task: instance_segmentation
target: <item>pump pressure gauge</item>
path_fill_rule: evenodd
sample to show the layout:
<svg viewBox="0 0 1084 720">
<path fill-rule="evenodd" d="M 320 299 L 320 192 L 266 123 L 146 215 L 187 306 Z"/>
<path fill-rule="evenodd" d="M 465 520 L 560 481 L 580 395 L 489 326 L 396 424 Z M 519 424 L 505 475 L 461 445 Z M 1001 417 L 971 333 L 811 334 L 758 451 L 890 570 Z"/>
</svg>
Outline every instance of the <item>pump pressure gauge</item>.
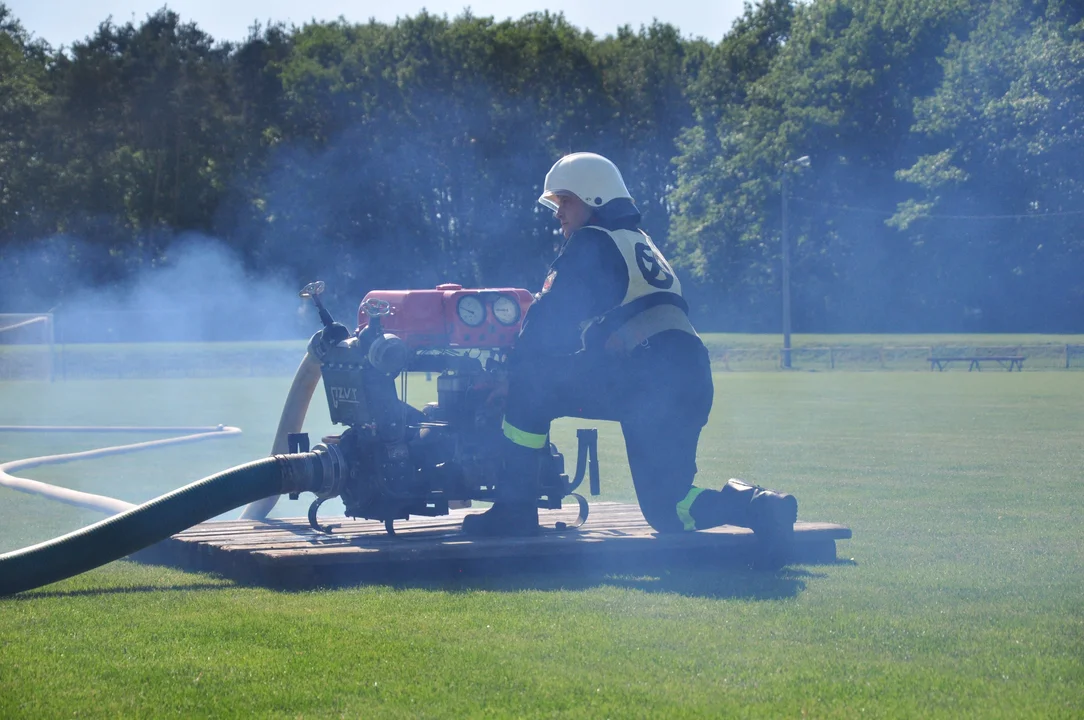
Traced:
<svg viewBox="0 0 1084 720">
<path fill-rule="evenodd" d="M 507 326 L 514 325 L 520 318 L 520 307 L 518 302 L 514 299 L 505 295 L 501 295 L 494 300 L 493 305 L 493 312 L 497 320 L 502 324 Z"/>
<path fill-rule="evenodd" d="M 486 314 L 485 306 L 480 298 L 476 295 L 464 295 L 459 298 L 456 308 L 458 317 L 462 322 L 471 327 L 477 327 L 483 324 L 485 320 Z"/>
</svg>

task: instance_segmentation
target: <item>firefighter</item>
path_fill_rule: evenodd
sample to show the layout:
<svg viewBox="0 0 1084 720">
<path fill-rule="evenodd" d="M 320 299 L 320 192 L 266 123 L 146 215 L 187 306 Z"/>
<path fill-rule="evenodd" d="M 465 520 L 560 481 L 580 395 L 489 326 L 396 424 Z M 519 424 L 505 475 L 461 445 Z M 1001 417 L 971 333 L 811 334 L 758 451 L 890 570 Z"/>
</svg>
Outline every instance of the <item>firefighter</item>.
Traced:
<svg viewBox="0 0 1084 720">
<path fill-rule="evenodd" d="M 548 455 L 548 435 L 551 419 L 569 416 L 620 422 L 639 506 L 649 524 L 661 533 L 684 532 L 727 524 L 752 528 L 765 553 L 772 558 L 783 559 L 792 540 L 798 505 L 794 497 L 732 479 L 721 491 L 694 487 L 696 445 L 713 403 L 713 384 L 708 352 L 689 320 L 678 277 L 648 235 L 638 228 L 641 217 L 616 166 L 601 155 L 582 152 L 563 156 L 547 174 L 539 202 L 554 212 L 565 241 L 526 317 L 512 353 L 503 427 L 506 447 L 504 474 L 498 486 L 498 499 L 486 513 L 466 517 L 463 531 L 474 536 L 526 536 L 539 532 L 537 508 L 539 472 Z"/>
</svg>

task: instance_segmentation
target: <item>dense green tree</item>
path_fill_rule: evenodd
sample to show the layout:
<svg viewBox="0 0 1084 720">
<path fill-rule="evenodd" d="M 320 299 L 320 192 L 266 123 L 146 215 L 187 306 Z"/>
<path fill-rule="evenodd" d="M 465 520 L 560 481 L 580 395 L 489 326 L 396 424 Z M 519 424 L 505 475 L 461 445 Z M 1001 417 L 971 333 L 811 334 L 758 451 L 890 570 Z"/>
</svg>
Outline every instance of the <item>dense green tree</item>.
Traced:
<svg viewBox="0 0 1084 720">
<path fill-rule="evenodd" d="M 10 13 L 6 5 L 0 4 L 0 238 L 7 238 L 17 232 L 34 232 L 40 229 L 40 207 L 36 197 L 50 173 L 40 150 L 45 141 L 43 126 L 52 97 L 49 85 L 49 68 L 54 57 L 51 48 L 43 42 L 35 40 Z"/>
<path fill-rule="evenodd" d="M 892 222 L 922 243 L 931 284 L 926 291 L 955 315 L 968 314 L 974 327 L 984 329 L 1031 324 L 1051 331 L 1073 328 L 1084 310 L 1084 285 L 1079 270 L 1084 248 L 1084 187 L 1079 170 L 1084 161 L 1084 9 L 1074 3 L 995 0 L 976 19 L 976 28 L 965 38 L 952 42 L 944 55 L 944 80 L 930 96 L 919 100 L 915 128 L 931 148 L 898 175 L 919 191 L 903 203 Z M 953 294 L 931 292 L 936 286 L 955 288 Z"/>
<path fill-rule="evenodd" d="M 752 307 L 765 300 L 765 285 L 771 282 L 770 266 L 778 256 L 765 242 L 762 217 L 776 174 L 748 164 L 749 145 L 755 150 L 778 125 L 777 112 L 768 105 L 758 84 L 767 76 L 790 35 L 795 8 L 790 0 L 772 0 L 747 7 L 729 34 L 710 50 L 690 82 L 689 94 L 696 121 L 680 134 L 676 159 L 677 178 L 670 198 L 673 205 L 671 240 L 675 247 L 672 260 L 688 271 L 696 286 L 690 288 L 700 311 L 720 328 L 752 328 L 763 322 L 764 311 Z"/>
<path fill-rule="evenodd" d="M 700 123 L 685 136 L 680 162 L 682 177 L 675 195 L 680 210 L 674 233 L 694 274 L 725 294 L 722 304 L 738 316 L 726 322 L 777 328 L 779 309 L 780 192 L 784 165 L 801 155 L 812 158 L 810 170 L 790 170 L 792 244 L 797 245 L 794 257 L 795 323 L 802 330 L 877 330 L 905 315 L 906 291 L 893 274 L 914 267 L 899 260 L 908 250 L 884 223 L 885 216 L 846 208 L 891 208 L 906 192 L 894 174 L 918 154 L 911 131 L 914 98 L 933 90 L 939 75 L 938 58 L 953 33 L 966 30 L 967 0 L 825 0 L 791 8 L 787 2 L 766 2 L 751 8 L 718 47 L 719 66 L 731 70 L 712 75 L 735 78 L 728 86 L 709 80 L 699 96 Z M 711 109 L 712 98 L 720 98 L 721 108 Z"/>
<path fill-rule="evenodd" d="M 69 58 L 60 63 L 57 70 L 63 102 L 61 119 L 65 154 L 73 159 L 69 171 L 84 190 L 75 197 L 87 198 L 78 213 L 117 215 L 131 232 L 149 237 L 149 232 L 163 227 L 172 230 L 210 230 L 208 220 L 228 181 L 237 135 L 232 131 L 236 112 L 228 70 L 229 46 L 217 44 L 193 24 L 183 23 L 172 11 L 162 10 L 147 18 L 143 25 L 103 23 L 92 37 L 72 45 Z M 152 257 L 160 248 L 150 247 Z"/>
<path fill-rule="evenodd" d="M 683 42 L 676 27 L 657 22 L 636 32 L 627 26 L 618 29 L 617 35 L 601 40 L 596 46 L 603 90 L 613 108 L 603 136 L 593 146 L 587 145 L 576 149 L 590 149 L 611 157 L 625 172 L 627 184 L 643 215 L 644 229 L 664 247 L 668 236 L 671 212 L 669 193 L 676 182 L 676 169 L 671 161 L 677 152 L 676 139 L 683 129 L 693 123 L 692 107 L 687 95 L 688 79 L 698 66 L 707 49 L 702 42 Z"/>
<path fill-rule="evenodd" d="M 231 248 L 254 274 L 329 281 L 329 301 L 344 313 L 372 286 L 420 287 L 451 280 L 473 285 L 536 285 L 559 240 L 553 220 L 536 203 L 543 173 L 562 153 L 598 151 L 618 162 L 644 215 L 644 226 L 682 269 L 702 328 L 775 330 L 780 314 L 781 187 L 787 162 L 808 154 L 812 166 L 788 170 L 795 330 L 1076 329 L 1084 307 L 1080 237 L 1084 8 L 1067 0 L 762 0 L 752 3 L 720 42 L 683 39 L 678 28 L 659 23 L 598 38 L 545 11 L 499 22 L 467 13 L 453 19 L 424 13 L 388 24 L 315 23 L 301 27 L 256 26 L 238 43 L 218 42 L 165 8 L 139 23 L 104 23 L 90 36 L 59 52 L 34 38 L 0 5 L 0 309 L 49 307 L 80 282 L 114 285 L 142 269 L 175 262 L 170 247 L 185 232 L 209 234 Z M 29 294 L 25 277 L 35 277 L 44 291 Z M 36 256 L 40 273 L 22 272 Z"/>
<path fill-rule="evenodd" d="M 390 25 L 311 24 L 298 32 L 280 75 L 286 100 L 281 143 L 276 147 L 261 200 L 266 222 L 254 224 L 262 238 L 245 244 L 260 247 L 260 264 L 277 257 L 300 236 L 311 239 L 298 259 L 311 275 L 330 265 L 352 298 L 360 287 L 394 283 L 421 286 L 449 280 L 472 284 L 535 284 L 554 250 L 554 223 L 536 204 L 542 175 L 559 155 L 574 149 L 604 151 L 626 168 L 649 221 L 664 237 L 669 217 L 665 202 L 675 132 L 688 117 L 683 97 L 683 48 L 674 28 L 658 24 L 635 33 L 628 29 L 600 43 L 556 16 L 543 13 L 500 23 L 466 14 L 452 21 L 424 14 Z"/>
</svg>

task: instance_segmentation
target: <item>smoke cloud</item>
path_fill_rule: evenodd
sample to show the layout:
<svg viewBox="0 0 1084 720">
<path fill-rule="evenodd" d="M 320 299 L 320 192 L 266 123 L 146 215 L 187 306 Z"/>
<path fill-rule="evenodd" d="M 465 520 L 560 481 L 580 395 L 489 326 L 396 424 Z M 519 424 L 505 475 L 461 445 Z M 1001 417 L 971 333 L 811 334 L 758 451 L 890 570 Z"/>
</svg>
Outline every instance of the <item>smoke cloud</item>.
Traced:
<svg viewBox="0 0 1084 720">
<path fill-rule="evenodd" d="M 94 261 L 103 251 L 92 245 L 72 237 L 56 237 L 32 243 L 6 261 L 0 275 L 0 307 L 13 311 L 54 313 L 57 343 L 114 342 L 197 342 L 301 339 L 315 330 L 315 315 L 297 296 L 297 287 L 284 274 L 256 276 L 245 269 L 239 255 L 217 239 L 192 232 L 176 236 L 159 261 L 139 272 L 99 284 L 87 269 L 98 266 Z"/>
</svg>

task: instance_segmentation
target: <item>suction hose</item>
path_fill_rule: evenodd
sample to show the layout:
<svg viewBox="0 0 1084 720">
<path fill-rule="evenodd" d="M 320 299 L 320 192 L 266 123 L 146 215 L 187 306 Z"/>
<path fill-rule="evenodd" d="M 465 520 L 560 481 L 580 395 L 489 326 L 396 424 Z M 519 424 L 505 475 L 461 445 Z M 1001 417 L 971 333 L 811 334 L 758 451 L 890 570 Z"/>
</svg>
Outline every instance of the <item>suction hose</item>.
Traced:
<svg viewBox="0 0 1084 720">
<path fill-rule="evenodd" d="M 321 362 L 310 349 L 305 355 L 295 374 L 281 414 L 272 449 L 272 455 L 288 453 L 288 434 L 301 432 L 311 399 L 321 378 Z M 258 499 L 248 505 L 242 513 L 241 519 L 261 520 L 266 518 L 277 502 L 280 493 L 275 493 Z"/>
<path fill-rule="evenodd" d="M 337 492 L 336 487 L 342 472 L 341 458 L 335 449 L 318 445 L 314 452 L 272 456 L 220 472 L 79 530 L 37 545 L 0 555 L 0 596 L 15 594 L 74 576 L 128 555 L 210 518 L 268 496 L 286 493 L 315 492 L 322 496 Z"/>
</svg>

